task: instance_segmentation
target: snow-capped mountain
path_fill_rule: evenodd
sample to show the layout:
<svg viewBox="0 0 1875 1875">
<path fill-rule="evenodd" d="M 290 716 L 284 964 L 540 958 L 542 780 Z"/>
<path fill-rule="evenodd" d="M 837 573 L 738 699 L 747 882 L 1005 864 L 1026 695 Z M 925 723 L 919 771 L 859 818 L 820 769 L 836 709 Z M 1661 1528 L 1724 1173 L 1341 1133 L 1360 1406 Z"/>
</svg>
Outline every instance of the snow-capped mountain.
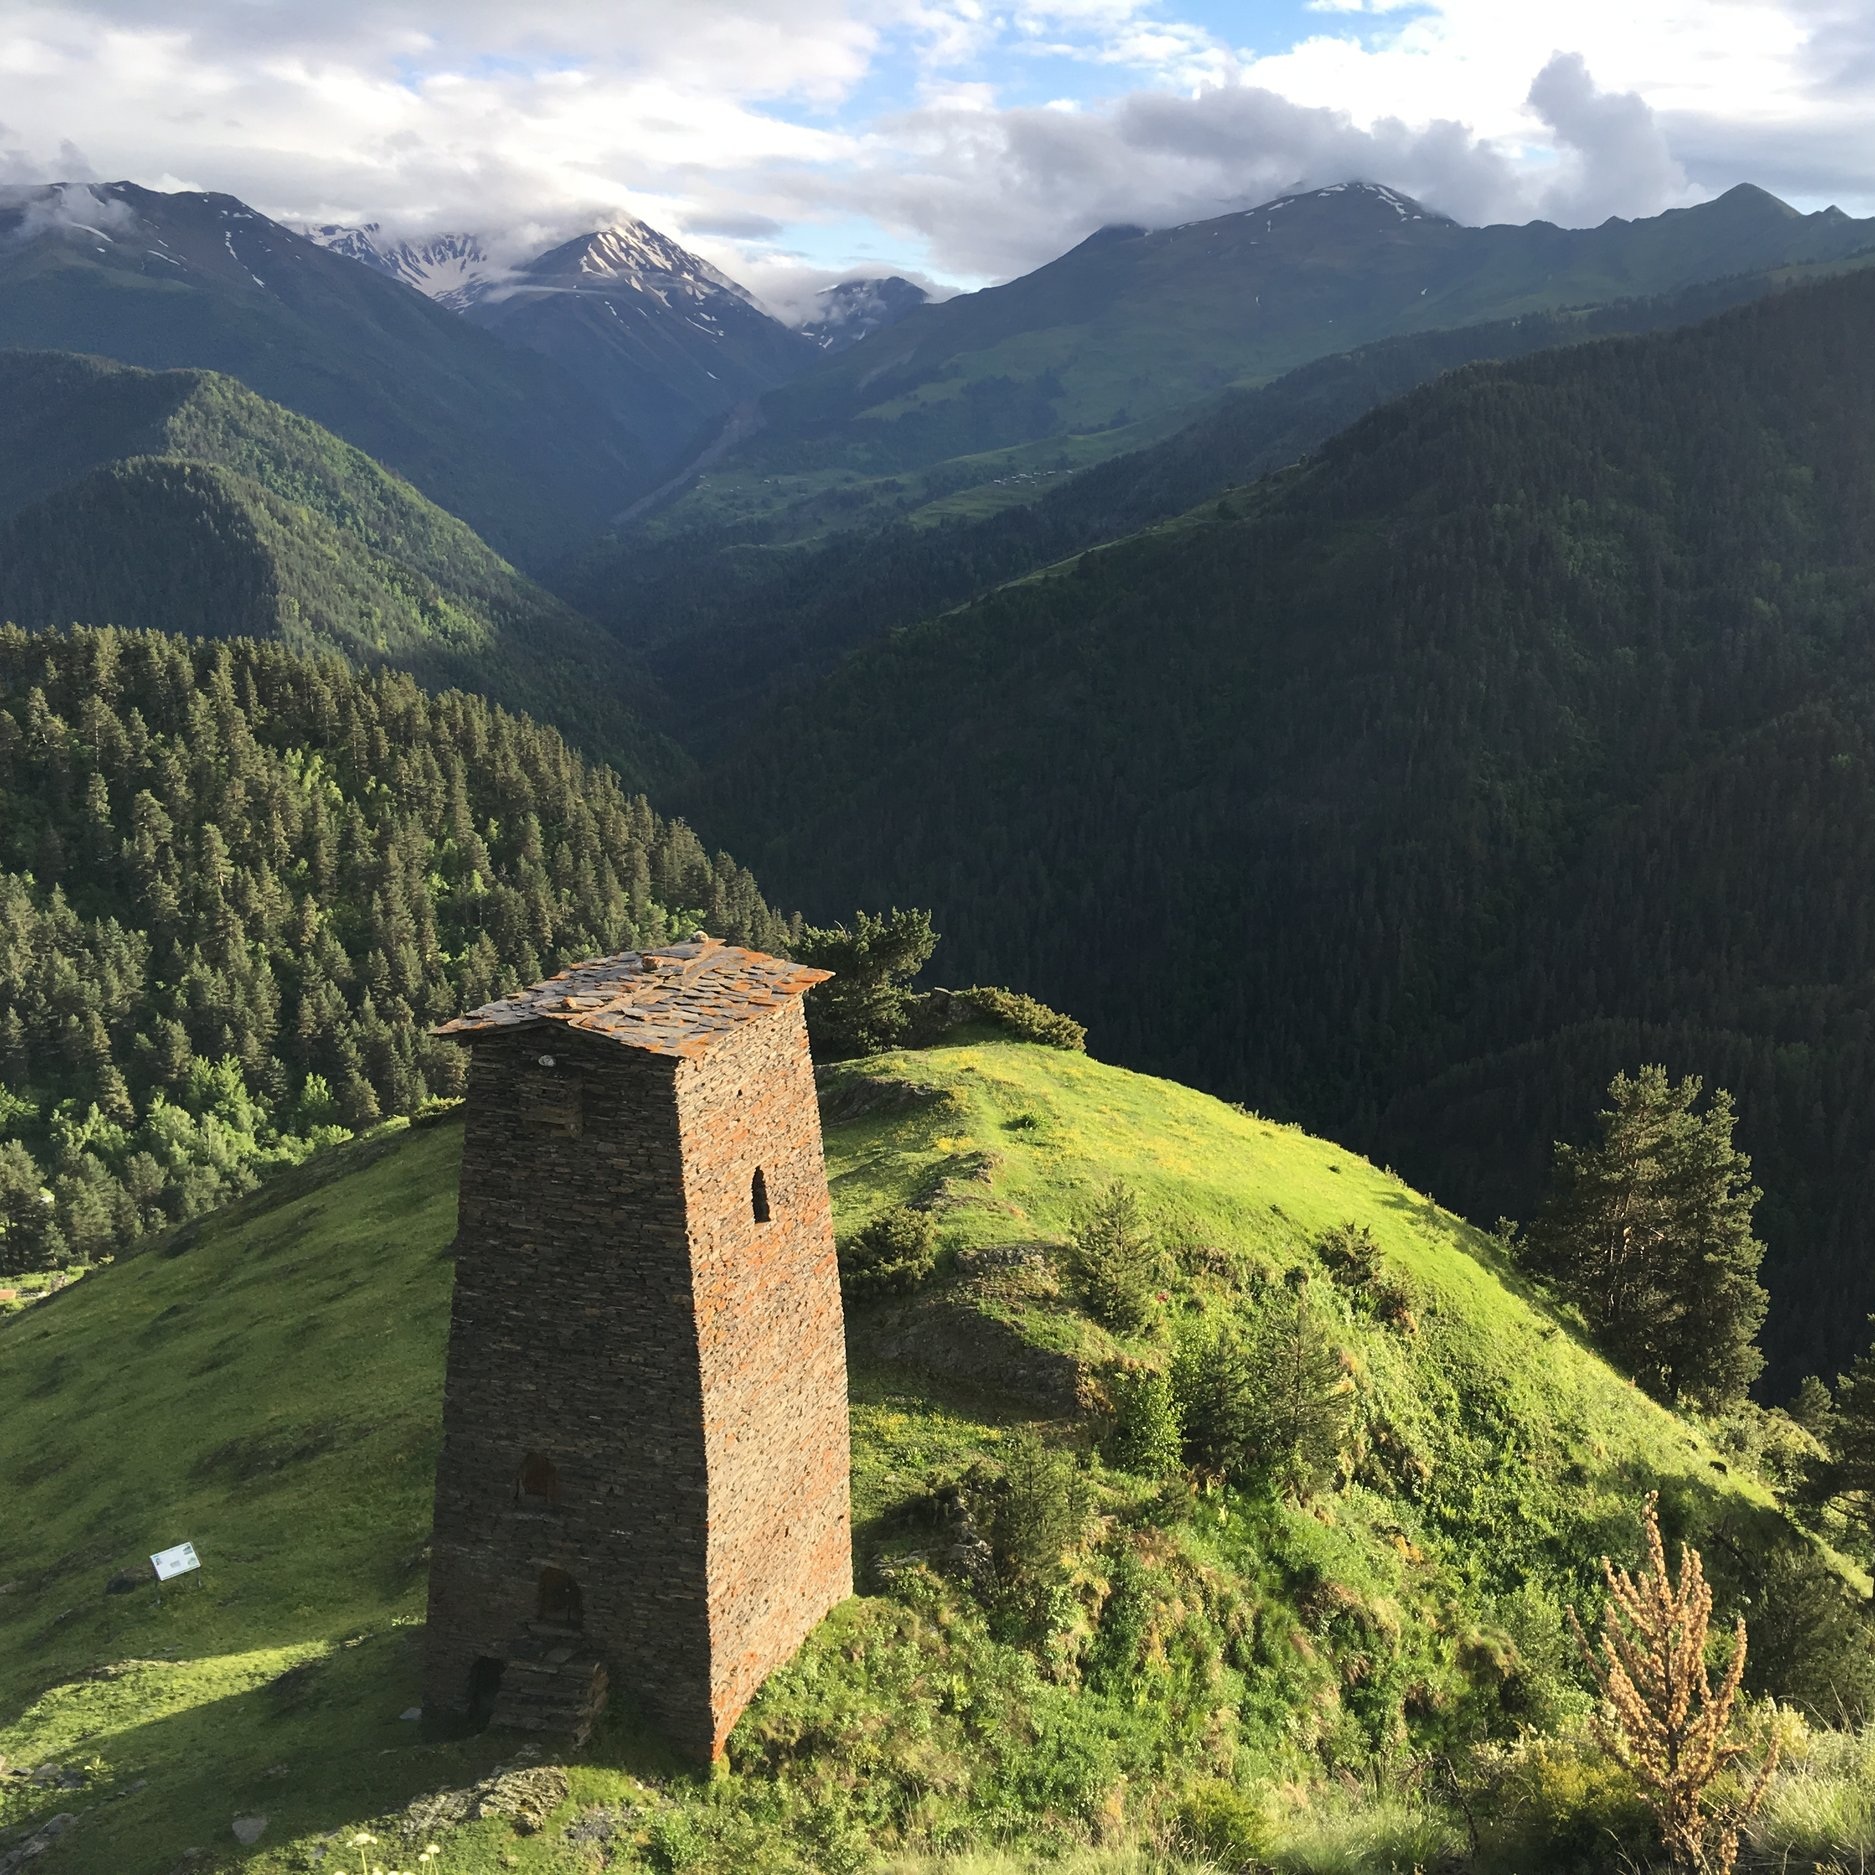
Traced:
<svg viewBox="0 0 1875 1875">
<path fill-rule="evenodd" d="M 505 276 L 506 270 L 493 261 L 480 237 L 467 233 L 444 234 L 414 242 L 386 236 L 378 223 L 359 226 L 329 224 L 304 228 L 307 237 L 327 249 L 370 266 L 415 288 L 439 303 L 459 311 Z"/>
<path fill-rule="evenodd" d="M 1422 222 L 1436 225 L 1457 226 L 1449 217 L 1426 208 L 1414 199 L 1380 184 L 1362 181 L 1334 183 L 1314 190 L 1287 195 L 1242 211 L 1246 216 L 1272 216 L 1280 211 L 1300 206 L 1317 210 L 1337 208 L 1368 214 L 1381 221 Z"/>
<path fill-rule="evenodd" d="M 796 327 L 825 353 L 841 352 L 871 333 L 892 325 L 928 301 L 928 293 L 900 275 L 843 281 L 818 292 L 806 318 Z"/>
<path fill-rule="evenodd" d="M 620 290 L 646 294 L 669 307 L 686 301 L 703 306 L 721 294 L 729 294 L 755 308 L 759 304 L 750 292 L 709 263 L 642 221 L 630 217 L 605 228 L 578 236 L 532 260 L 516 271 L 514 283 L 573 280 L 580 288 L 610 293 Z"/>
<path fill-rule="evenodd" d="M 655 452 L 673 455 L 739 405 L 794 376 L 815 359 L 813 343 L 780 323 L 743 287 L 660 231 L 629 219 L 576 237 L 507 272 L 464 307 L 464 316 L 507 340 L 544 353 L 570 372 L 610 413 L 633 428 Z"/>
<path fill-rule="evenodd" d="M 86 352 L 149 368 L 200 367 L 228 373 L 262 396 L 310 418 L 411 480 L 424 494 L 469 522 L 504 554 L 540 566 L 569 550 L 643 488 L 638 475 L 650 452 L 587 392 L 531 354 L 507 352 L 448 310 L 370 266 L 325 247 L 231 195 L 193 191 L 159 192 L 122 181 L 0 188 L 0 347 Z"/>
<path fill-rule="evenodd" d="M 518 265 L 496 262 L 485 238 L 465 232 L 413 242 L 388 235 L 378 223 L 308 227 L 306 236 L 325 248 L 404 283 L 512 344 L 545 354 L 572 374 L 597 409 L 635 434 L 653 461 L 673 456 L 728 412 L 794 375 L 814 360 L 814 343 L 776 320 L 743 286 L 647 223 L 631 218 L 582 234 Z"/>
</svg>

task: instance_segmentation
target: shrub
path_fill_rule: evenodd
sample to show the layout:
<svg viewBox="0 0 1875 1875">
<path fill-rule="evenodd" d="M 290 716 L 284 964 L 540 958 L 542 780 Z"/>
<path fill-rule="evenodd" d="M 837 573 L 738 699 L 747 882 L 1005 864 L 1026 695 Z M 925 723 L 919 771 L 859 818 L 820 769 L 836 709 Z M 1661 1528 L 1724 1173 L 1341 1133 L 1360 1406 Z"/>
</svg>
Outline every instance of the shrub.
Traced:
<svg viewBox="0 0 1875 1875">
<path fill-rule="evenodd" d="M 1111 1563 L 1109 1592 L 1101 1610 L 1098 1625 L 1088 1650 L 1086 1664 L 1089 1683 L 1098 1690 L 1115 1691 L 1124 1689 L 1136 1676 L 1150 1635 L 1157 1598 L 1151 1576 L 1133 1551 L 1122 1549 Z"/>
<path fill-rule="evenodd" d="M 1237 1786 L 1218 1778 L 1195 1783 L 1184 1795 L 1178 1807 L 1177 1819 L 1181 1836 L 1219 1868 L 1227 1871 L 1256 1870 L 1266 1867 L 1270 1844 L 1269 1825 L 1259 1805 Z"/>
<path fill-rule="evenodd" d="M 1086 1052 L 1086 1029 L 1082 1024 L 1026 994 L 1000 987 L 974 986 L 961 994 L 990 1020 L 1019 1040 L 1074 1052 Z"/>
<path fill-rule="evenodd" d="M 1350 1221 L 1332 1228 L 1317 1245 L 1317 1253 L 1331 1277 L 1338 1285 L 1348 1288 L 1362 1288 L 1374 1282 L 1382 1270 L 1382 1250 L 1369 1228 Z"/>
<path fill-rule="evenodd" d="M 1077 1220 L 1065 1259 L 1067 1272 L 1078 1298 L 1094 1318 L 1115 1331 L 1137 1330 L 1149 1319 L 1158 1271 L 1157 1250 L 1136 1194 L 1123 1181 L 1115 1181 Z"/>
<path fill-rule="evenodd" d="M 1518 1743 L 1479 1754 L 1485 1788 L 1471 1795 L 1469 1806 L 1479 1822 L 1491 1863 L 1504 1868 L 1553 1870 L 1554 1875 L 1603 1875 L 1608 1869 L 1646 1867 L 1653 1848 L 1652 1817 L 1627 1774 L 1604 1751 L 1575 1735 L 1553 1738 L 1528 1734 Z"/>
<path fill-rule="evenodd" d="M 912 1291 L 929 1276 L 935 1266 L 938 1250 L 935 1225 L 929 1214 L 900 1205 L 868 1221 L 838 1252 L 842 1293 L 851 1300 Z"/>
<path fill-rule="evenodd" d="M 1107 1443 L 1108 1458 L 1121 1469 L 1146 1477 L 1164 1477 L 1179 1467 L 1183 1455 L 1184 1427 L 1170 1377 L 1163 1373 L 1142 1369 L 1123 1372 L 1114 1378 L 1115 1422 Z"/>
<path fill-rule="evenodd" d="M 1088 1482 L 1069 1454 L 1045 1445 L 1035 1434 L 1023 1429 L 1007 1439 L 1000 1468 L 973 1467 L 963 1484 L 971 1522 L 988 1543 L 995 1576 L 992 1599 L 1032 1625 L 1046 1614 L 1058 1585 L 1065 1579 L 1067 1559 L 1084 1539 L 1093 1505 Z"/>
</svg>

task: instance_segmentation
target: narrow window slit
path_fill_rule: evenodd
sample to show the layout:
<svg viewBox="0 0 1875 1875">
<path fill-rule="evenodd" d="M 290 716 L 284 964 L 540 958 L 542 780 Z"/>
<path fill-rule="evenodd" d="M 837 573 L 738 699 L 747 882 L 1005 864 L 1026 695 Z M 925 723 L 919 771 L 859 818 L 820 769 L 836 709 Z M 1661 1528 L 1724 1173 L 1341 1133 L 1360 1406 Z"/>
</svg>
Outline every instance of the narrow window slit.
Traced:
<svg viewBox="0 0 1875 1875">
<path fill-rule="evenodd" d="M 751 1186 L 751 1200 L 753 1219 L 758 1225 L 770 1222 L 771 1212 L 764 1171 L 759 1167 L 754 1170 Z"/>
<path fill-rule="evenodd" d="M 523 1462 L 518 1479 L 518 1495 L 522 1501 L 538 1504 L 557 1504 L 559 1500 L 559 1482 L 556 1465 L 543 1453 L 534 1452 L 527 1455 Z"/>
</svg>

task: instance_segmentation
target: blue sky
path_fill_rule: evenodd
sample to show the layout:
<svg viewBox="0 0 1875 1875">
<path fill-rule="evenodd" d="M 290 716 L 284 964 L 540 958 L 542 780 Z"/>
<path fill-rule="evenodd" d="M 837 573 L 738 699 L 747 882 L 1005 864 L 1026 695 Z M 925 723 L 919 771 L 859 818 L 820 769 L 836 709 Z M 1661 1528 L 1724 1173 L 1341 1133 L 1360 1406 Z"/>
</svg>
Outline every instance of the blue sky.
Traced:
<svg viewBox="0 0 1875 1875">
<path fill-rule="evenodd" d="M 627 213 L 651 220 L 776 299 L 845 272 L 893 269 L 962 287 L 1025 272 L 1111 219 L 1164 224 L 1359 174 L 1390 183 L 1465 221 L 1651 214 L 1752 179 L 1798 204 L 1875 212 L 1875 6 L 1860 0 L 1255 0 L 642 0 L 557 0 L 551 10 L 477 0 L 10 0 L 0 11 L 0 181 L 131 177 L 157 187 L 224 188 L 288 220 L 374 220 L 410 234 L 468 227 L 515 254 Z"/>
</svg>

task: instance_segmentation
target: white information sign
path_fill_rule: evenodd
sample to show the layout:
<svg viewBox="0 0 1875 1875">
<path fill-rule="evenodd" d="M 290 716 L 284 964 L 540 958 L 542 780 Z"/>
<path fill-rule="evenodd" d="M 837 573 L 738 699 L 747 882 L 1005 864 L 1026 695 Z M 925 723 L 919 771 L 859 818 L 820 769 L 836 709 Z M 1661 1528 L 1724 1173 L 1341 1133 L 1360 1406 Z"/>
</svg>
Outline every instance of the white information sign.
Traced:
<svg viewBox="0 0 1875 1875">
<path fill-rule="evenodd" d="M 166 1581 L 200 1568 L 199 1559 L 191 1543 L 186 1542 L 152 1555 L 151 1560 L 158 1581 Z"/>
</svg>

